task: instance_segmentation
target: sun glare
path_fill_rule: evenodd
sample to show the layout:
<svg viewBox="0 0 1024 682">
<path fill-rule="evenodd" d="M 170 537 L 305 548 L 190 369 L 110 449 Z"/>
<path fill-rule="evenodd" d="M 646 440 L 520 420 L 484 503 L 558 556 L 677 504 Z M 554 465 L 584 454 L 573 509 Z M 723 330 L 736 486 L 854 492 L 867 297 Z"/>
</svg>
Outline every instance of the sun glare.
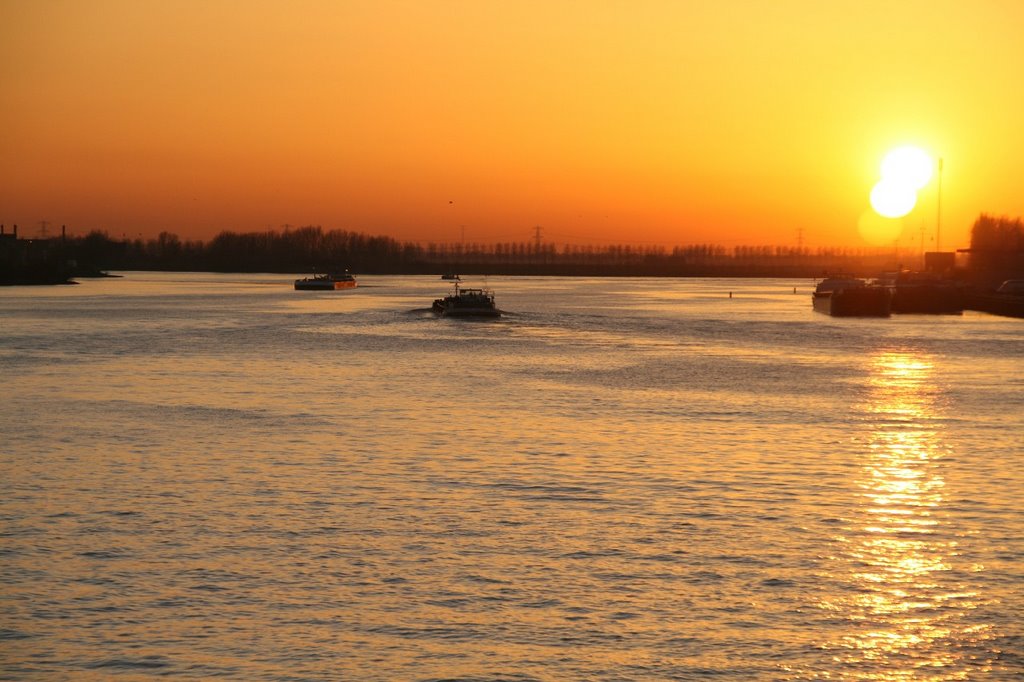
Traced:
<svg viewBox="0 0 1024 682">
<path fill-rule="evenodd" d="M 934 164 L 930 156 L 920 148 L 909 146 L 903 146 L 890 151 L 883 159 L 881 165 L 881 175 L 883 181 L 905 186 L 915 191 L 922 189 L 930 180 L 932 176 Z"/>
<path fill-rule="evenodd" d="M 865 241 L 874 246 L 885 246 L 890 245 L 901 236 L 903 229 L 903 221 L 897 218 L 888 218 L 878 214 L 876 210 L 865 210 L 858 222 L 858 232 Z"/>
<path fill-rule="evenodd" d="M 906 215 L 914 208 L 917 199 L 915 190 L 908 186 L 883 179 L 876 184 L 870 193 L 870 203 L 877 213 L 886 218 L 898 218 Z"/>
<path fill-rule="evenodd" d="M 931 180 L 934 164 L 932 158 L 922 149 L 912 146 L 902 146 L 889 151 L 881 162 L 881 178 L 871 191 L 870 202 L 873 209 L 881 216 L 892 219 L 903 217 L 912 211 L 917 201 L 917 193 Z"/>
</svg>

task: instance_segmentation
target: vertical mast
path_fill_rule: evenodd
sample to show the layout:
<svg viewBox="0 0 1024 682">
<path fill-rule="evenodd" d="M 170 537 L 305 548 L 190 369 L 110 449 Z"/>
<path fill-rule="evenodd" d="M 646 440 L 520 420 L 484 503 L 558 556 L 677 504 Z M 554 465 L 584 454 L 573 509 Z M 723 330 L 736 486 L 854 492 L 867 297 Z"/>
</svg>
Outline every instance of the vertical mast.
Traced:
<svg viewBox="0 0 1024 682">
<path fill-rule="evenodd" d="M 943 160 L 940 156 L 938 160 L 938 179 L 937 202 L 936 229 L 936 252 L 941 251 L 940 233 L 941 223 L 941 200 L 942 182 Z"/>
</svg>

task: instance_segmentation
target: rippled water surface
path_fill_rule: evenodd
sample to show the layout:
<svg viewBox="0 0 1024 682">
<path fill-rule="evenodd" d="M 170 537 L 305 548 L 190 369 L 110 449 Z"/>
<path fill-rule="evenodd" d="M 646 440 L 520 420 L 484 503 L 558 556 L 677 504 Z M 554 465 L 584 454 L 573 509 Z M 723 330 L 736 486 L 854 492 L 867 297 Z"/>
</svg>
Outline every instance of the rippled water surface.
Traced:
<svg viewBox="0 0 1024 682">
<path fill-rule="evenodd" d="M 77 287 L 0 289 L 0 675 L 3 679 L 484 680 L 1007 680 L 1024 676 L 1024 516 L 1024 321 L 967 312 L 962 316 L 899 316 L 884 320 L 835 319 L 811 312 L 809 280 L 735 280 L 490 278 L 504 318 L 489 323 L 436 319 L 424 308 L 448 286 L 434 277 L 361 277 L 358 290 L 296 293 L 287 276 L 127 273 L 123 279 L 87 280 Z"/>
</svg>

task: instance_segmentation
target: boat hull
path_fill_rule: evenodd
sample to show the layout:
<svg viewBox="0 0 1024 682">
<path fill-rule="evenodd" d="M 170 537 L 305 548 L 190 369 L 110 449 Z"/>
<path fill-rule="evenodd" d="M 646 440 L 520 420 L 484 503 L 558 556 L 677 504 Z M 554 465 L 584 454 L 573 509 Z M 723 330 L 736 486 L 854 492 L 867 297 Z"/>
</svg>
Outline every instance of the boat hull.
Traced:
<svg viewBox="0 0 1024 682">
<path fill-rule="evenodd" d="M 483 318 L 495 318 L 501 316 L 501 312 L 495 305 L 493 296 L 489 291 L 482 289 L 460 289 L 456 283 L 454 293 L 439 299 L 435 299 L 432 304 L 432 311 L 442 317 Z"/>
<path fill-rule="evenodd" d="M 501 312 L 493 308 L 461 308 L 455 307 L 447 308 L 442 306 L 434 309 L 437 314 L 442 317 L 465 317 L 488 318 L 496 318 L 501 316 Z"/>
<path fill-rule="evenodd" d="M 812 299 L 813 307 L 815 311 L 838 317 L 888 317 L 891 313 L 892 294 L 889 289 L 882 287 L 853 287 L 845 289 L 838 289 L 827 292 L 814 292 Z"/>
<path fill-rule="evenodd" d="M 1024 318 L 1024 296 L 993 293 L 977 293 L 968 296 L 965 304 L 967 309 L 1005 317 Z"/>
<path fill-rule="evenodd" d="M 953 286 L 943 285 L 901 285 L 897 284 L 894 288 L 890 312 L 900 314 L 962 314 L 964 307 L 964 298 L 960 290 Z"/>
<path fill-rule="evenodd" d="M 354 280 L 339 280 L 335 281 L 325 280 L 296 280 L 294 283 L 295 290 L 304 290 L 325 291 L 355 288 L 358 283 Z"/>
</svg>

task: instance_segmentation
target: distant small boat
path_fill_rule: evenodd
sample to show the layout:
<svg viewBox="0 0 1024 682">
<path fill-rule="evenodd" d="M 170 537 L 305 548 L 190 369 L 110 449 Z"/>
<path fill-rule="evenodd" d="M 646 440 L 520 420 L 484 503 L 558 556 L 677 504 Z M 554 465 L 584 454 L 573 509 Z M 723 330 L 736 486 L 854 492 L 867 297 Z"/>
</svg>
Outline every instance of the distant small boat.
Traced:
<svg viewBox="0 0 1024 682">
<path fill-rule="evenodd" d="M 812 295 L 812 304 L 815 311 L 835 316 L 886 317 L 890 316 L 892 296 L 892 291 L 889 287 L 870 285 L 861 279 L 835 277 L 837 278 L 827 278 L 817 285 Z"/>
<path fill-rule="evenodd" d="M 501 317 L 501 311 L 496 308 L 493 294 L 488 290 L 476 288 L 461 289 L 456 281 L 453 293 L 439 299 L 434 300 L 432 307 L 433 312 L 443 317 Z"/>
<path fill-rule="evenodd" d="M 357 286 L 357 282 L 354 276 L 346 272 L 345 273 L 323 274 L 315 274 L 314 276 L 295 280 L 294 287 L 297 290 L 331 290 L 353 288 Z"/>
<path fill-rule="evenodd" d="M 443 280 L 456 281 L 460 281 L 461 277 L 457 274 L 449 272 L 442 275 L 441 278 Z"/>
</svg>

